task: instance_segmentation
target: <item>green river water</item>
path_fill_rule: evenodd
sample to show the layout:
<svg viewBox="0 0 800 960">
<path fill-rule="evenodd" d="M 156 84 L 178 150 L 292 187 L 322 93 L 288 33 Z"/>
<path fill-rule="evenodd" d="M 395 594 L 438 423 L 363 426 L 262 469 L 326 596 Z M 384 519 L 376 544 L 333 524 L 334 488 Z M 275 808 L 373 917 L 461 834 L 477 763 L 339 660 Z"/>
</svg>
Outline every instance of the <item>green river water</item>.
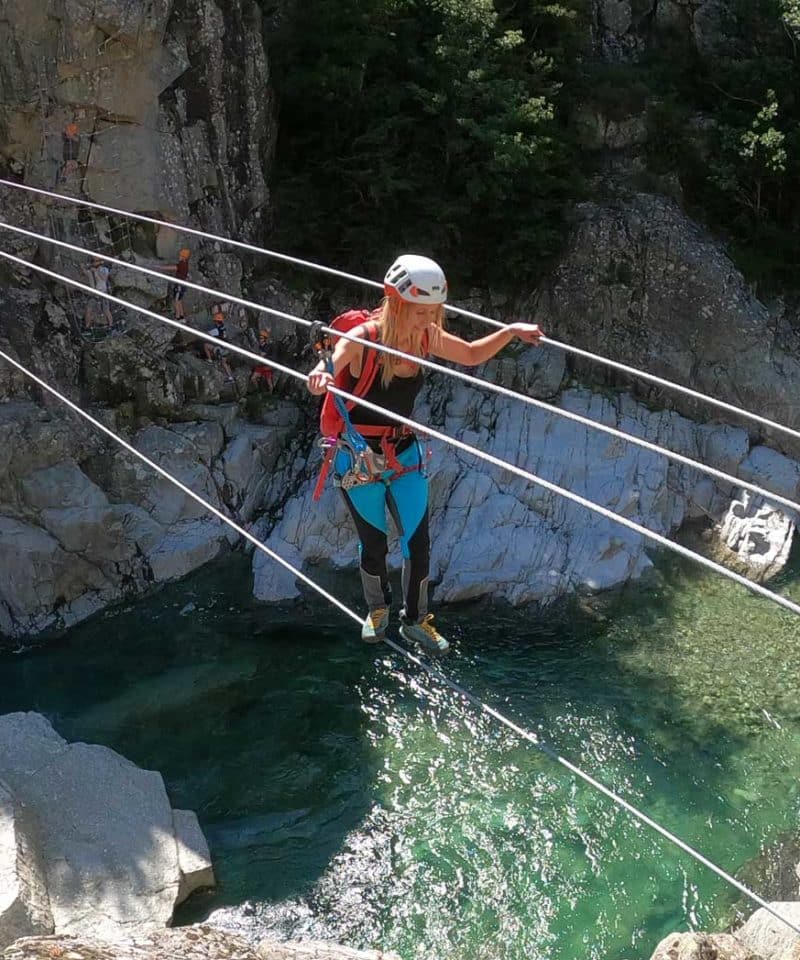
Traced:
<svg viewBox="0 0 800 960">
<path fill-rule="evenodd" d="M 64 737 L 108 744 L 142 766 L 162 771 L 173 806 L 197 810 L 211 847 L 220 885 L 216 894 L 195 898 L 181 917 L 188 922 L 208 916 L 255 939 L 268 934 L 327 937 L 355 946 L 373 946 L 428 960 L 645 960 L 670 930 L 720 928 L 739 899 L 724 883 L 565 771 L 394 654 L 360 645 L 351 622 L 316 599 L 275 608 L 251 601 L 249 561 L 237 554 L 133 606 L 108 611 L 44 646 L 0 654 L 0 711 L 40 710 Z M 455 646 L 444 668 L 453 678 L 527 727 L 728 870 L 735 871 L 797 824 L 800 811 L 800 633 L 791 614 L 681 562 L 660 560 L 656 577 L 588 611 L 575 604 L 557 614 L 478 605 L 444 610 L 438 619 Z M 354 574 L 329 580 L 342 598 L 358 604 Z M 774 586 L 800 600 L 800 563 Z"/>
</svg>

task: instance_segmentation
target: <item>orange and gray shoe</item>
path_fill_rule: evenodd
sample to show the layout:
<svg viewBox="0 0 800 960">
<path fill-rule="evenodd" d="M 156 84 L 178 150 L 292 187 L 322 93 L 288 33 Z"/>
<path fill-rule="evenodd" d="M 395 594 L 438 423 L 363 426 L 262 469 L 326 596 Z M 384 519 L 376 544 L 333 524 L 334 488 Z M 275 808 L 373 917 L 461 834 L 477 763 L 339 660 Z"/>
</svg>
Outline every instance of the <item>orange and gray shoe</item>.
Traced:
<svg viewBox="0 0 800 960">
<path fill-rule="evenodd" d="M 367 643 L 380 643 L 384 638 L 389 622 L 389 607 L 382 607 L 371 611 L 362 624 L 361 639 Z"/>
<path fill-rule="evenodd" d="M 428 614 L 420 621 L 413 622 L 403 618 L 401 613 L 400 635 L 406 640 L 417 645 L 429 653 L 438 656 L 446 655 L 450 649 L 449 643 L 438 631 L 434 625 L 434 614 Z"/>
</svg>

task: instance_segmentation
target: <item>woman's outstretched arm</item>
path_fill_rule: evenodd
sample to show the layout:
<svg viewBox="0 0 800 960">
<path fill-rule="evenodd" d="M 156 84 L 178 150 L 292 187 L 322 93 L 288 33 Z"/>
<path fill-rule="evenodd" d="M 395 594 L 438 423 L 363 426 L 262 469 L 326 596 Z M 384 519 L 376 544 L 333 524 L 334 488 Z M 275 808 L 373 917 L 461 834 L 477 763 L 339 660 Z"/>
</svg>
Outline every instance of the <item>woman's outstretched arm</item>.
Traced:
<svg viewBox="0 0 800 960">
<path fill-rule="evenodd" d="M 537 345 L 543 333 L 536 324 L 515 323 L 477 340 L 469 342 L 446 331 L 442 330 L 439 335 L 431 338 L 430 352 L 434 355 L 452 362 L 467 366 L 476 366 L 489 360 L 514 339 L 518 338 L 530 344 Z"/>
</svg>

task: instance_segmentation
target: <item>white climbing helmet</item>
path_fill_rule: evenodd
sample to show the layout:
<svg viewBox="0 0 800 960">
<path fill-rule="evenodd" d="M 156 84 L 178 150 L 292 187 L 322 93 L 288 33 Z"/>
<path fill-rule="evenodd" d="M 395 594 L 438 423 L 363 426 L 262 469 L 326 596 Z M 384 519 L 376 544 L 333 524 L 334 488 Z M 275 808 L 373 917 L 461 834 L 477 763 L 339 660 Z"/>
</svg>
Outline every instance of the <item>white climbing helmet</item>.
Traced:
<svg viewBox="0 0 800 960">
<path fill-rule="evenodd" d="M 387 296 L 396 296 L 408 302 L 427 304 L 444 304 L 447 298 L 447 283 L 443 270 L 434 260 L 423 256 L 407 254 L 398 257 L 386 273 L 384 280 L 384 289 Z"/>
</svg>

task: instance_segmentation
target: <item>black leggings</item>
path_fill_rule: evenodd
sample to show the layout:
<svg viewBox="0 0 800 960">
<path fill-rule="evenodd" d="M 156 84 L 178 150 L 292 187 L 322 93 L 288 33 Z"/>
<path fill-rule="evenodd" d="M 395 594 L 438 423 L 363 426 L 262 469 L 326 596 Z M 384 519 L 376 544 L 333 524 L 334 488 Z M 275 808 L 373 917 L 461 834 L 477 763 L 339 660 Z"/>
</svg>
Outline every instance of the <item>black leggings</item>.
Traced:
<svg viewBox="0 0 800 960">
<path fill-rule="evenodd" d="M 404 616 L 411 621 L 416 621 L 427 616 L 430 542 L 427 507 L 411 537 L 406 542 L 408 556 L 404 557 L 402 582 L 403 588 Z M 362 571 L 371 577 L 379 578 L 384 600 L 387 605 L 392 601 L 386 562 L 388 547 L 387 533 L 377 528 L 363 517 L 347 492 L 342 489 L 342 494 L 353 518 L 360 543 L 360 562 Z M 391 490 L 386 490 L 386 505 L 400 535 L 404 535 L 402 516 Z M 366 596 L 367 602 L 371 608 L 377 605 L 377 597 Z"/>
</svg>

